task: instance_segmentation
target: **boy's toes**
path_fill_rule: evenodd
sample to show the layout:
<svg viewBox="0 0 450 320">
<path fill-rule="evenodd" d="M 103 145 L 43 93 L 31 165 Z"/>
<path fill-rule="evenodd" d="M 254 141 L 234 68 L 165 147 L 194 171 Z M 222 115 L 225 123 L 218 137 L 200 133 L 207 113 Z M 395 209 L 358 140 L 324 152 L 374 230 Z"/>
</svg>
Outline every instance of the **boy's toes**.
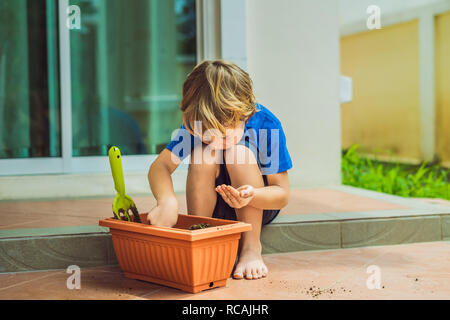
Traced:
<svg viewBox="0 0 450 320">
<path fill-rule="evenodd" d="M 259 272 L 259 274 L 260 278 L 261 278 L 265 277 L 267 273 L 264 273 L 264 269 L 262 267 Z"/>
<path fill-rule="evenodd" d="M 253 280 L 260 279 L 267 276 L 268 272 L 267 268 L 264 263 L 260 254 L 249 251 L 243 252 L 239 258 L 239 260 L 235 267 L 235 270 L 233 274 L 233 278 L 240 279 L 244 278 L 248 280 Z"/>
<path fill-rule="evenodd" d="M 242 279 L 244 278 L 243 271 L 241 268 L 236 268 L 233 274 L 233 278 L 238 279 Z"/>
<path fill-rule="evenodd" d="M 259 269 L 255 268 L 252 273 L 253 279 L 257 279 L 261 278 L 261 273 L 260 275 Z"/>
<path fill-rule="evenodd" d="M 242 273 L 234 273 L 233 276 L 234 279 L 243 279 L 244 278 Z"/>
<path fill-rule="evenodd" d="M 268 269 L 265 267 L 263 267 L 261 271 L 261 275 L 262 277 L 266 277 L 268 273 Z"/>
</svg>

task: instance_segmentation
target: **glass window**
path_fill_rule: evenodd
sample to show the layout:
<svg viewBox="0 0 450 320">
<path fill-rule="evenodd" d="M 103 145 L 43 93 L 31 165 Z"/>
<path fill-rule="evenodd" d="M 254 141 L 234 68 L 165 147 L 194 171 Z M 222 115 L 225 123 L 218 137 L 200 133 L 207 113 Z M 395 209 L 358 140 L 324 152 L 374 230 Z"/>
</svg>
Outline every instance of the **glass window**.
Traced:
<svg viewBox="0 0 450 320">
<path fill-rule="evenodd" d="M 15 158 L 61 157 L 60 126 L 60 115 L 58 75 L 58 54 L 57 41 L 58 37 L 57 16 L 57 0 L 30 1 L 24 0 L 0 0 L 0 159 Z"/>
<path fill-rule="evenodd" d="M 117 0 L 71 0 L 70 5 L 79 5 L 81 13 L 81 30 L 74 29 L 70 31 L 72 107 L 73 156 L 94 156 L 107 154 L 107 145 L 111 144 L 119 146 L 123 154 L 158 154 L 170 140 L 172 131 L 181 124 L 181 112 L 179 108 L 183 81 L 196 64 L 196 33 L 195 0 L 134 0 L 131 6 L 129 1 Z"/>
</svg>

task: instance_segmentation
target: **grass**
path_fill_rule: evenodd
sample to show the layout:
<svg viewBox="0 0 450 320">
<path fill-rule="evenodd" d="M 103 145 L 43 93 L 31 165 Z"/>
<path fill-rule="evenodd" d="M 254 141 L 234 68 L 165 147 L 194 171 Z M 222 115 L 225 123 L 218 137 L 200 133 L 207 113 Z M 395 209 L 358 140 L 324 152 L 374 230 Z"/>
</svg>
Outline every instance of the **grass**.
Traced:
<svg viewBox="0 0 450 320">
<path fill-rule="evenodd" d="M 419 166 L 411 166 L 398 163 L 392 164 L 383 163 L 379 161 L 374 161 L 359 155 L 357 151 L 358 145 L 356 144 L 343 153 L 342 160 L 342 183 L 348 185 L 405 197 L 440 198 L 450 200 L 450 169 L 443 168 L 438 165 L 427 165 L 426 160 Z"/>
</svg>

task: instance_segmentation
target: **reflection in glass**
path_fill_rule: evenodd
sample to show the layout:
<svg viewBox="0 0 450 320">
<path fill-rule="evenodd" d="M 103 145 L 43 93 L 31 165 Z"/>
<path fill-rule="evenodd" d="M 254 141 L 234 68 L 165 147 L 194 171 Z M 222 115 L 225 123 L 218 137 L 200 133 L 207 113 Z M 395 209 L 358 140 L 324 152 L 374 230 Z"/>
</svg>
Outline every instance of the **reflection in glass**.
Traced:
<svg viewBox="0 0 450 320">
<path fill-rule="evenodd" d="M 58 56 L 57 41 L 58 37 L 57 20 L 57 0 L 28 1 L 24 0 L 0 0 L 0 159 L 13 158 L 61 157 L 60 132 L 60 115 L 58 75 Z"/>
<path fill-rule="evenodd" d="M 179 106 L 184 79 L 196 64 L 196 31 L 195 0 L 133 0 L 131 6 L 129 1 L 119 0 L 71 0 L 70 4 L 79 6 L 81 10 L 81 29 L 70 31 L 71 52 L 72 118 L 73 140 L 73 156 L 106 155 L 108 143 L 119 146 L 123 154 L 154 154 L 160 152 L 170 140 L 172 131 L 181 125 L 181 113 Z"/>
</svg>

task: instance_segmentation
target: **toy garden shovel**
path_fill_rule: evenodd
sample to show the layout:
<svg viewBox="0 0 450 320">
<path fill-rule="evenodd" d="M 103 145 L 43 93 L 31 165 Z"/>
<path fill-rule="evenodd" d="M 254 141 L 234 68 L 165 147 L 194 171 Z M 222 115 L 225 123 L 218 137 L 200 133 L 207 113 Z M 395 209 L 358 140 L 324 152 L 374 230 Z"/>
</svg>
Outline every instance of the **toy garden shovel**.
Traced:
<svg viewBox="0 0 450 320">
<path fill-rule="evenodd" d="M 132 221 L 128 213 L 128 210 L 131 210 L 134 216 L 134 222 L 141 223 L 140 217 L 137 209 L 134 202 L 129 196 L 125 194 L 125 187 L 123 171 L 121 158 L 121 154 L 120 149 L 114 146 L 110 146 L 108 150 L 109 161 L 115 186 L 115 190 L 118 192 L 113 202 L 113 212 L 116 219 L 123 220 Z"/>
</svg>

